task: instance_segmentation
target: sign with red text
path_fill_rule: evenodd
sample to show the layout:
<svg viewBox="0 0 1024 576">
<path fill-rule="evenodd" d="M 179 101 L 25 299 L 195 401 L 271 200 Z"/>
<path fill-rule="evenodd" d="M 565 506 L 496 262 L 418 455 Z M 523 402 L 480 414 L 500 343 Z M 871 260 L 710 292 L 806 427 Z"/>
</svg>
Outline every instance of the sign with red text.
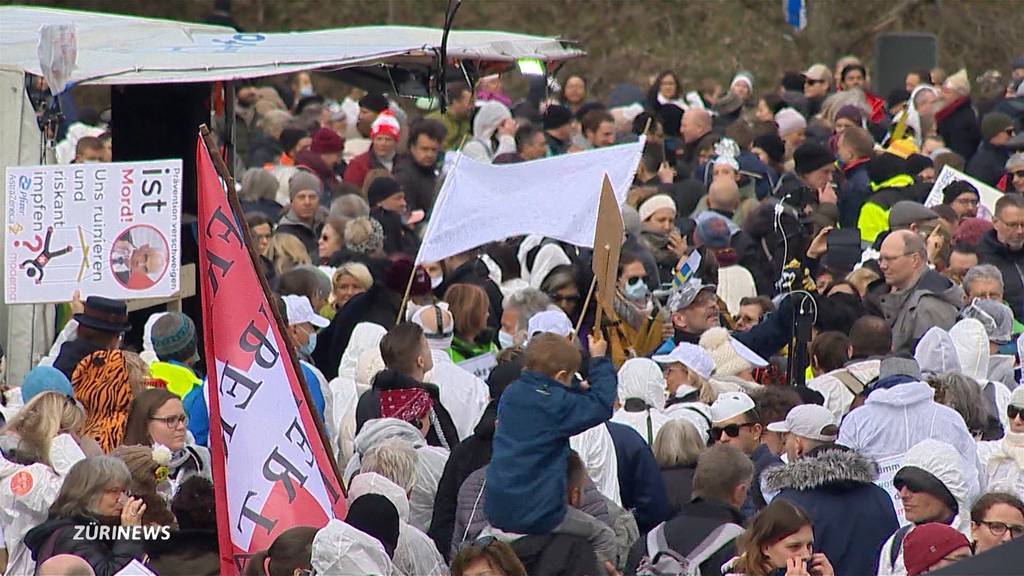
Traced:
<svg viewBox="0 0 1024 576">
<path fill-rule="evenodd" d="M 251 554 L 269 547 L 280 533 L 295 526 L 323 527 L 331 518 L 343 519 L 346 508 L 341 485 L 327 451 L 301 373 L 284 337 L 283 326 L 269 302 L 268 292 L 255 267 L 245 240 L 244 220 L 237 218 L 201 138 L 197 148 L 199 266 L 205 353 L 208 373 L 210 432 L 222 574 L 240 574 Z"/>
<path fill-rule="evenodd" d="M 182 161 L 176 160 L 8 167 L 5 176 L 5 282 L 4 299 L 7 304 L 67 302 L 78 289 L 84 297 L 98 295 L 120 299 L 169 297 L 179 293 Z"/>
</svg>

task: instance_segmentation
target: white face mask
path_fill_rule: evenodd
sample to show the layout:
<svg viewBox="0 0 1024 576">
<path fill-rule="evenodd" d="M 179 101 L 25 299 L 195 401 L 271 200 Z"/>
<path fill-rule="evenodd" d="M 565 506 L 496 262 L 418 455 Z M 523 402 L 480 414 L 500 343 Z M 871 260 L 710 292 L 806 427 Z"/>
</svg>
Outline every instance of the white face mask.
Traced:
<svg viewBox="0 0 1024 576">
<path fill-rule="evenodd" d="M 498 334 L 498 340 L 500 349 L 507 349 L 513 347 L 515 344 L 514 340 L 514 335 L 508 333 L 504 331 L 500 331 Z"/>
<path fill-rule="evenodd" d="M 444 279 L 443 275 L 441 276 L 431 277 L 431 288 L 436 289 L 443 283 Z"/>
</svg>

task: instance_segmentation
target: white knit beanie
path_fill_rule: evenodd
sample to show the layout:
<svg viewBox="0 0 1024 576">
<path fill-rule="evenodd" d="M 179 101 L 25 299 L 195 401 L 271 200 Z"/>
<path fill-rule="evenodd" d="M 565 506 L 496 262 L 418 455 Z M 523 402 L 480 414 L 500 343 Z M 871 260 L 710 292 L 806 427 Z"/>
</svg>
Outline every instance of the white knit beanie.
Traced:
<svg viewBox="0 0 1024 576">
<path fill-rule="evenodd" d="M 721 327 L 715 327 L 706 331 L 700 338 L 699 345 L 708 352 L 715 364 L 714 376 L 733 376 L 747 370 L 753 370 L 752 364 L 739 355 L 732 345 L 728 330 Z"/>
</svg>

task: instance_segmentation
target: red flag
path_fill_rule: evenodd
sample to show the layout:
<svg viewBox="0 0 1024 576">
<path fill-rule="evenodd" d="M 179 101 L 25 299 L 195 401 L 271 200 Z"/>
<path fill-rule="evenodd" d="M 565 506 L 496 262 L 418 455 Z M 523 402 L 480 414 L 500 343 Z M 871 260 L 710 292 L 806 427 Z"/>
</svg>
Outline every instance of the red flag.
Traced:
<svg viewBox="0 0 1024 576">
<path fill-rule="evenodd" d="M 222 574 L 239 574 L 248 556 L 269 546 L 281 532 L 295 526 L 323 527 L 331 518 L 343 519 L 346 508 L 341 484 L 326 449 L 306 391 L 299 378 L 300 371 L 269 301 L 265 281 L 258 273 L 245 240 L 247 234 L 233 208 L 235 191 L 226 191 L 200 135 L 197 148 L 199 260 L 210 415 L 210 446 L 212 453 Z"/>
</svg>

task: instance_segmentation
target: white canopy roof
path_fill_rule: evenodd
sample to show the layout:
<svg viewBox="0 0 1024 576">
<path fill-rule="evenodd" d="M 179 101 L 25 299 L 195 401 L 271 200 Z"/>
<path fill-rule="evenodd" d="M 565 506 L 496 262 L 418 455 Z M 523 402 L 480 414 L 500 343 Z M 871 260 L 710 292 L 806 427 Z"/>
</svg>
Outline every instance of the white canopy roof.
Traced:
<svg viewBox="0 0 1024 576">
<path fill-rule="evenodd" d="M 14 6 L 0 7 L 0 65 L 11 66 L 41 76 L 38 52 L 39 30 L 45 24 L 75 24 L 77 40 L 77 66 L 70 78 L 71 83 L 104 84 L 142 84 L 243 79 L 313 69 L 326 69 L 379 64 L 428 64 L 434 61 L 442 39 L 442 29 L 399 26 L 376 26 L 289 33 L 238 33 L 228 27 L 70 10 Z M 536 58 L 546 61 L 558 61 L 582 57 L 584 52 L 557 39 L 505 32 L 453 30 L 449 37 L 447 53 L 450 60 L 472 60 L 482 62 L 510 62 L 520 58 Z"/>
</svg>

